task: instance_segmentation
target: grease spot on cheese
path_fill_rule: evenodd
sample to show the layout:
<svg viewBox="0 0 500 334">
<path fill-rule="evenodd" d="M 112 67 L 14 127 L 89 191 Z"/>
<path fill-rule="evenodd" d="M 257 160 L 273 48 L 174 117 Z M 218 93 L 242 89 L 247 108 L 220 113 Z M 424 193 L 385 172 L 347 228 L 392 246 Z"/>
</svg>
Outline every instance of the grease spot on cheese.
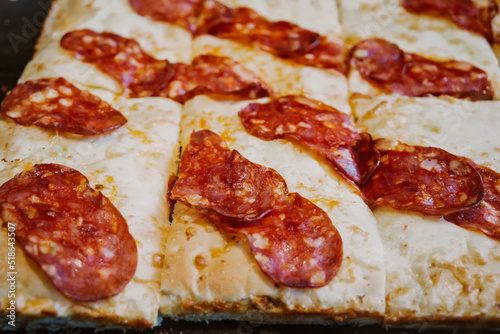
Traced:
<svg viewBox="0 0 500 334">
<path fill-rule="evenodd" d="M 192 226 L 191 226 L 186 229 L 185 234 L 187 238 L 188 241 L 197 234 L 197 228 Z"/>
<path fill-rule="evenodd" d="M 153 267 L 158 268 L 163 268 L 164 264 L 164 260 L 165 258 L 164 254 L 160 253 L 154 253 L 152 256 L 152 263 Z"/>
<path fill-rule="evenodd" d="M 198 254 L 194 259 L 194 263 L 195 267 L 199 270 L 202 270 L 209 265 L 209 261 L 206 255 L 202 254 Z"/>
</svg>

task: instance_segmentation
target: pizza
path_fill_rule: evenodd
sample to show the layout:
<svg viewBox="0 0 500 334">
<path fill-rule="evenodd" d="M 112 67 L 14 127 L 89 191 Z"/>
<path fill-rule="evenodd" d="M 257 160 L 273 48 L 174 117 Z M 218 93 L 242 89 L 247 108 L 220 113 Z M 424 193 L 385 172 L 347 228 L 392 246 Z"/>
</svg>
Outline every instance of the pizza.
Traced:
<svg viewBox="0 0 500 334">
<path fill-rule="evenodd" d="M 159 325 L 162 318 L 193 321 L 234 320 L 273 324 L 341 324 L 419 327 L 460 326 L 497 328 L 500 324 L 500 143 L 498 36 L 498 6 L 495 1 L 449 0 L 332 1 L 328 0 L 159 0 L 54 0 L 33 57 L 18 82 L 0 104 L 0 219 L 4 241 L 0 245 L 0 273 L 9 279 L 0 282 L 1 328 L 56 329 L 69 324 L 80 327 L 146 329 Z"/>
</svg>

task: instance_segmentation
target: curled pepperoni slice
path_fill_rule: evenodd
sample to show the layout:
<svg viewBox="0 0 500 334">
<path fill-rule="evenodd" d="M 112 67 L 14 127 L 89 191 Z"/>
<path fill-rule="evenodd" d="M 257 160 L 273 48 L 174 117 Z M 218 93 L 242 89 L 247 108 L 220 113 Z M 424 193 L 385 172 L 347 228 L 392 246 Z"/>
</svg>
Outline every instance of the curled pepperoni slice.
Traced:
<svg viewBox="0 0 500 334">
<path fill-rule="evenodd" d="M 467 98 L 473 101 L 478 100 L 492 100 L 494 95 L 492 86 L 488 79 L 486 72 L 465 62 L 453 61 L 438 62 L 429 60 L 416 55 L 406 54 L 406 61 L 403 73 L 398 82 L 394 83 L 392 88 L 393 92 L 403 95 L 413 97 L 418 97 L 426 95 L 447 95 L 462 99 Z"/>
<path fill-rule="evenodd" d="M 132 6 L 139 15 L 150 17 L 156 20 L 178 24 L 188 30 L 194 35 L 198 35 L 202 33 L 215 22 L 221 18 L 225 17 L 230 10 L 227 6 L 213 0 L 130 0 Z"/>
<path fill-rule="evenodd" d="M 75 57 L 85 62 L 92 63 L 99 67 L 102 71 L 109 75 L 122 84 L 126 95 L 132 97 L 137 97 L 154 96 L 167 86 L 174 73 L 174 67 L 166 60 L 160 61 L 150 56 L 142 50 L 140 46 L 135 40 L 125 38 L 115 34 L 106 32 L 98 33 L 88 29 L 67 32 L 63 37 L 60 43 L 63 48 L 74 52 Z"/>
<path fill-rule="evenodd" d="M 19 84 L 6 96 L 1 105 L 1 113 L 19 124 L 26 126 L 34 125 L 45 128 L 71 133 L 85 135 L 94 135 L 111 131 L 125 124 L 127 120 L 121 113 L 113 108 L 107 103 L 86 91 L 82 91 L 63 78 L 44 78 L 46 79 L 32 80 Z"/>
<path fill-rule="evenodd" d="M 334 69 L 346 75 L 346 67 L 344 61 L 344 50 L 340 45 L 323 37 L 317 33 L 304 29 L 297 25 L 286 21 L 270 21 L 261 16 L 252 9 L 244 7 L 230 8 L 217 1 L 211 0 L 131 0 L 132 7 L 141 15 L 150 17 L 156 20 L 164 21 L 177 24 L 189 30 L 193 35 L 207 34 L 249 45 L 254 45 L 278 57 L 289 59 L 298 63 L 319 68 Z"/>
<path fill-rule="evenodd" d="M 157 96 L 168 97 L 182 103 L 197 95 L 206 94 L 243 99 L 248 98 L 253 99 L 270 95 L 270 88 L 251 72 L 238 63 L 229 58 L 203 55 L 194 59 L 192 65 L 177 63 L 172 64 L 165 60 L 157 60 L 144 52 L 136 41 L 110 33 L 98 33 L 88 30 L 79 30 L 67 33 L 61 41 L 61 45 L 66 49 L 74 51 L 76 57 L 86 62 L 92 63 L 121 83 L 127 96 L 134 97 Z"/>
<path fill-rule="evenodd" d="M 351 50 L 348 57 L 350 65 L 358 69 L 363 78 L 378 87 L 399 94 L 412 97 L 419 97 L 427 95 L 447 95 L 459 98 L 467 98 L 471 100 L 492 100 L 494 95 L 492 86 L 487 76 L 486 72 L 468 63 L 453 60 L 447 61 L 434 61 L 409 53 L 405 53 L 396 45 L 380 39 L 368 39 L 361 42 Z"/>
<path fill-rule="evenodd" d="M 235 40 L 241 43 L 248 44 L 255 44 L 260 48 L 279 57 L 290 58 L 304 54 L 310 51 L 320 43 L 321 35 L 302 28 L 292 23 L 284 21 L 278 21 L 272 22 L 267 20 L 259 15 L 251 9 L 244 7 L 240 7 L 234 9 L 219 21 L 221 22 L 211 27 L 208 33 L 216 37 Z"/>
<path fill-rule="evenodd" d="M 479 7 L 473 0 L 402 0 L 402 6 L 411 13 L 430 15 L 446 19 L 451 21 L 463 28 L 483 36 L 487 39 L 489 43 L 493 43 L 492 20 L 498 12 L 498 6 L 494 0 L 489 0 L 488 5 L 484 7 Z"/>
<path fill-rule="evenodd" d="M 238 226 L 232 230 L 245 234 L 248 239 L 256 260 L 261 268 L 270 278 L 287 286 L 300 287 L 320 287 L 329 283 L 337 273 L 341 265 L 343 253 L 342 246 L 342 240 L 337 230 L 333 227 L 327 213 L 295 192 L 286 197 L 281 197 L 272 211 L 261 219 L 257 224 Z"/>
<path fill-rule="evenodd" d="M 188 100 L 197 95 L 205 94 L 206 95 L 256 99 L 262 97 L 266 97 L 270 95 L 271 89 L 252 72 L 230 58 L 210 55 L 202 55 L 193 59 L 192 65 L 179 64 L 175 64 L 175 73 L 169 85 L 167 96 L 179 102 L 183 103 Z"/>
<path fill-rule="evenodd" d="M 210 131 L 206 130 L 192 133 L 190 143 L 183 151 L 179 172 L 179 180 L 175 183 L 172 193 L 173 200 L 180 200 L 205 211 L 210 210 L 227 217 L 242 219 L 255 219 L 266 213 L 274 206 L 276 198 L 287 191 L 285 182 L 280 175 L 273 170 L 251 163 L 236 151 L 228 149 L 226 143 L 217 135 Z"/>
<path fill-rule="evenodd" d="M 308 66 L 326 69 L 333 69 L 345 75 L 347 74 L 347 68 L 345 62 L 344 50 L 342 46 L 334 42 L 330 41 L 323 36 L 319 44 L 311 50 L 301 55 L 290 58 L 296 62 Z"/>
<path fill-rule="evenodd" d="M 480 203 L 473 206 L 452 214 L 444 216 L 445 219 L 459 226 L 479 229 L 481 231 L 485 234 L 493 238 L 500 239 L 500 174 L 483 166 L 474 165 L 476 169 L 482 177 L 485 194 L 484 198 Z"/>
<path fill-rule="evenodd" d="M 241 119 L 244 126 L 249 133 L 264 140 L 270 140 L 282 138 L 293 140 L 302 144 L 328 159 L 347 178 L 357 183 L 364 183 L 378 164 L 378 153 L 374 146 L 371 136 L 366 133 L 359 133 L 348 115 L 317 101 L 300 96 L 286 96 L 265 104 L 251 103 L 239 113 Z"/>
<path fill-rule="evenodd" d="M 474 167 L 464 158 L 456 156 L 445 151 L 434 147 L 411 146 L 398 142 L 394 143 L 384 140 L 376 140 L 376 146 L 380 153 L 380 163 L 373 173 L 371 177 L 361 189 L 369 206 L 373 207 L 378 205 L 391 207 L 397 209 L 415 211 L 428 215 L 441 216 L 461 210 L 465 207 L 474 205 L 483 199 L 484 193 L 481 177 Z"/>
<path fill-rule="evenodd" d="M 296 193 L 288 194 L 286 184 L 279 174 L 272 170 L 252 163 L 241 156 L 238 152 L 229 150 L 220 137 L 211 131 L 206 130 L 192 133 L 190 144 L 185 149 L 181 159 L 179 179 L 172 190 L 172 198 L 201 211 L 205 212 L 218 228 L 228 233 L 236 233 L 245 235 L 249 241 L 254 257 L 264 273 L 277 282 L 294 287 L 320 287 L 329 283 L 339 270 L 343 254 L 341 237 L 324 211 Z"/>
<path fill-rule="evenodd" d="M 121 214 L 105 196 L 90 187 L 87 178 L 77 171 L 61 165 L 53 164 L 40 164 L 27 171 L 19 174 L 0 187 L 0 218 L 3 223 L 12 222 L 16 224 L 16 239 L 26 253 L 42 270 L 58 290 L 68 297 L 81 301 L 94 301 L 111 297 L 119 293 L 133 277 L 137 264 L 137 250 L 135 241 L 129 232 L 127 224 Z"/>
<path fill-rule="evenodd" d="M 403 72 L 404 62 L 404 53 L 396 44 L 390 43 L 384 40 L 374 38 L 372 39 L 367 39 L 357 44 L 349 53 L 348 57 L 350 64 L 358 69 L 363 78 L 374 83 L 382 85 L 397 82 Z"/>
</svg>

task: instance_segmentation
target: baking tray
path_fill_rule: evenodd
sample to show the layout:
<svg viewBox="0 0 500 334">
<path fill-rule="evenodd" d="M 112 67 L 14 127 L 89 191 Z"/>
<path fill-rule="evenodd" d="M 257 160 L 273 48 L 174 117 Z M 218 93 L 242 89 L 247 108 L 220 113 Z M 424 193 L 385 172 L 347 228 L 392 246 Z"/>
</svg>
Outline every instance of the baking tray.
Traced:
<svg viewBox="0 0 500 334">
<path fill-rule="evenodd" d="M 33 56 L 36 41 L 43 27 L 44 21 L 52 0 L 0 0 L 0 102 L 4 97 L 6 92 L 14 87 L 26 64 Z M 143 331 L 127 330 L 127 333 L 156 334 L 199 334 L 203 333 L 216 334 L 281 334 L 288 333 L 295 334 L 304 333 L 311 334 L 315 333 L 322 334 L 330 333 L 343 334 L 418 334 L 422 333 L 445 334 L 478 334 L 495 333 L 491 329 L 457 328 L 453 330 L 438 330 L 421 327 L 417 329 L 393 328 L 387 329 L 378 325 L 359 327 L 345 325 L 329 326 L 294 325 L 262 325 L 239 321 L 220 321 L 198 322 L 175 321 L 163 318 L 162 324 L 155 328 Z M 22 329 L 17 332 L 36 333 L 87 334 L 94 333 L 93 329 L 70 328 L 52 332 L 41 330 L 26 331 Z M 121 334 L 123 330 L 107 330 L 101 333 L 112 334 Z"/>
</svg>

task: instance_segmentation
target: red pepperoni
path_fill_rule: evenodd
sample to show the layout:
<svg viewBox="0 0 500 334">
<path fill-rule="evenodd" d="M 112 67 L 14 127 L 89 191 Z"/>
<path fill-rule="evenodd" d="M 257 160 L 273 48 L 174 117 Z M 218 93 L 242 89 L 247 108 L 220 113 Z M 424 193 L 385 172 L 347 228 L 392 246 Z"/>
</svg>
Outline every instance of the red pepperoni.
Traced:
<svg viewBox="0 0 500 334">
<path fill-rule="evenodd" d="M 251 103 L 239 113 L 241 119 L 244 126 L 249 133 L 264 140 L 270 140 L 282 138 L 289 139 L 300 143 L 328 159 L 347 178 L 357 183 L 364 183 L 378 164 L 378 153 L 375 149 L 370 135 L 366 133 L 359 133 L 348 115 L 320 102 L 300 96 L 286 96 L 265 104 Z"/>
<path fill-rule="evenodd" d="M 498 11 L 498 6 L 494 0 L 489 0 L 487 7 L 479 7 L 473 0 L 402 0 L 402 6 L 411 13 L 430 15 L 446 19 L 467 30 L 474 32 L 483 36 L 491 43 L 493 42 L 492 21 Z"/>
<path fill-rule="evenodd" d="M 238 63 L 228 58 L 209 55 L 203 55 L 194 59 L 192 65 L 177 63 L 172 64 L 165 60 L 157 60 L 145 53 L 137 42 L 111 33 L 98 33 L 88 30 L 80 30 L 67 33 L 61 41 L 61 45 L 66 49 L 74 51 L 77 58 L 95 64 L 104 72 L 110 75 L 122 84 L 126 95 L 130 97 L 158 96 L 171 98 L 182 103 L 197 95 L 206 94 L 243 99 L 251 99 L 269 96 L 270 88 L 251 72 Z"/>
<path fill-rule="evenodd" d="M 329 283 L 337 273 L 341 265 L 343 253 L 342 246 L 342 239 L 325 212 L 311 202 L 296 193 L 280 197 L 272 211 L 256 222 L 241 224 L 229 223 L 220 218 L 216 225 L 220 228 L 231 233 L 242 233 L 247 237 L 256 260 L 261 268 L 270 278 L 287 286 L 302 288 L 309 287 L 320 287 Z"/>
<path fill-rule="evenodd" d="M 126 95 L 130 97 L 141 97 L 158 95 L 168 84 L 174 73 L 174 68 L 168 61 L 164 60 L 160 61 L 150 56 L 142 50 L 140 46 L 135 40 L 125 38 L 115 34 L 105 32 L 99 33 L 86 29 L 81 30 L 72 31 L 64 35 L 60 43 L 63 48 L 74 52 L 75 57 L 85 62 L 92 63 L 99 67 L 101 70 L 115 79 L 122 84 Z"/>
<path fill-rule="evenodd" d="M 121 113 L 102 100 L 86 91 L 82 91 L 63 78 L 44 78 L 46 79 L 32 80 L 19 84 L 6 96 L 1 105 L 1 113 L 19 124 L 26 126 L 34 125 L 45 128 L 82 135 L 94 135 L 111 131 L 125 124 L 127 120 Z"/>
<path fill-rule="evenodd" d="M 178 24 L 191 32 L 192 34 L 197 35 L 202 33 L 215 22 L 224 17 L 231 9 L 217 1 L 209 0 L 130 0 L 132 6 L 138 14 L 152 18 L 156 20 Z"/>
<path fill-rule="evenodd" d="M 333 69 L 345 75 L 347 74 L 347 69 L 344 56 L 344 50 L 342 46 L 334 42 L 328 40 L 323 36 L 320 43 L 310 51 L 302 55 L 291 58 L 295 62 L 308 66 L 326 69 Z"/>
<path fill-rule="evenodd" d="M 379 39 L 374 38 L 367 39 L 357 44 L 349 53 L 348 57 L 351 65 L 357 68 L 363 78 L 376 84 L 385 85 L 385 84 L 397 82 L 403 71 L 405 53 L 395 44 Z"/>
<path fill-rule="evenodd" d="M 190 143 L 185 149 L 181 158 L 179 178 L 172 191 L 172 198 L 207 214 L 217 227 L 226 232 L 243 234 L 247 237 L 256 260 L 264 273 L 277 282 L 294 287 L 320 287 L 329 283 L 339 270 L 342 260 L 342 239 L 325 212 L 296 193 L 288 194 L 286 184 L 282 177 L 273 170 L 252 163 L 244 158 L 235 150 L 231 151 L 217 134 L 207 130 L 192 133 Z"/>
<path fill-rule="evenodd" d="M 206 31 L 210 34 L 220 38 L 230 39 L 248 45 L 255 45 L 263 50 L 279 57 L 289 59 L 308 66 L 312 66 L 320 68 L 331 68 L 345 74 L 346 70 L 344 60 L 343 48 L 338 44 L 328 40 L 317 33 L 304 29 L 297 25 L 286 21 L 278 21 L 272 22 L 265 19 L 249 8 L 240 7 L 233 10 L 223 18 L 219 24 L 213 24 L 211 28 Z"/>
<path fill-rule="evenodd" d="M 270 21 L 261 16 L 252 9 L 244 7 L 231 8 L 213 0 L 131 0 L 132 6 L 141 15 L 150 17 L 157 20 L 178 24 L 189 30 L 195 35 L 207 33 L 217 37 L 233 40 L 239 43 L 256 46 L 279 57 L 293 60 L 298 63 L 319 68 L 334 69 L 344 74 L 346 73 L 343 50 L 342 46 L 327 39 L 314 32 L 304 29 L 297 25 L 286 21 Z"/>
<path fill-rule="evenodd" d="M 226 144 L 216 133 L 206 130 L 192 133 L 190 144 L 183 150 L 179 172 L 179 180 L 175 183 L 172 193 L 172 198 L 188 203 L 204 211 L 210 210 L 227 217 L 242 219 L 254 219 L 266 213 L 273 207 L 277 197 L 282 194 L 286 193 L 286 185 L 282 177 L 273 170 L 251 163 L 236 151 L 228 149 Z"/>
<path fill-rule="evenodd" d="M 487 235 L 493 238 L 500 239 L 500 174 L 483 166 L 474 165 L 476 169 L 482 177 L 485 194 L 483 201 L 476 205 L 446 216 L 443 218 L 459 226 L 478 229 Z"/>
<path fill-rule="evenodd" d="M 394 44 L 380 39 L 367 39 L 356 45 L 350 52 L 348 57 L 350 65 L 357 68 L 364 79 L 377 86 L 388 91 L 411 97 L 448 95 L 458 98 L 467 98 L 471 100 L 492 100 L 494 95 L 492 86 L 487 76 L 486 72 L 468 63 L 453 60 L 447 61 L 434 61 L 409 53 L 405 53 Z"/>
<path fill-rule="evenodd" d="M 394 83 L 392 88 L 393 92 L 403 95 L 413 97 L 418 97 L 426 95 L 447 95 L 462 99 L 467 98 L 473 101 L 478 100 L 492 100 L 494 96 L 493 88 L 488 79 L 486 72 L 468 63 L 456 61 L 436 62 L 411 54 L 407 54 L 404 70 L 398 82 Z"/>
<path fill-rule="evenodd" d="M 193 59 L 192 65 L 176 64 L 175 73 L 169 85 L 167 96 L 179 102 L 183 103 L 195 96 L 203 94 L 207 95 L 254 99 L 269 96 L 271 89 L 252 72 L 230 58 L 210 55 L 202 55 Z"/>
<path fill-rule="evenodd" d="M 221 22 L 211 27 L 208 33 L 217 37 L 235 40 L 241 43 L 248 44 L 254 44 L 260 48 L 279 57 L 290 58 L 302 55 L 310 51 L 319 44 L 321 37 L 319 34 L 304 29 L 292 23 L 284 21 L 271 22 L 262 17 L 251 9 L 243 7 L 233 9 L 230 14 L 221 19 Z"/>
<path fill-rule="evenodd" d="M 474 167 L 464 158 L 456 156 L 445 151 L 434 147 L 411 146 L 397 142 L 393 143 L 383 140 L 376 140 L 376 146 L 380 153 L 380 163 L 366 184 L 361 187 L 363 193 L 369 206 L 373 207 L 378 205 L 391 207 L 397 209 L 415 211 L 428 215 L 440 216 L 459 211 L 466 207 L 476 204 L 484 198 L 484 192 L 481 177 Z"/>
<path fill-rule="evenodd" d="M 44 272 L 58 290 L 68 297 L 81 301 L 95 301 L 111 297 L 119 293 L 133 277 L 137 267 L 137 250 L 135 241 L 129 232 L 127 224 L 121 214 L 105 196 L 91 188 L 86 177 L 77 171 L 61 165 L 53 164 L 40 164 L 27 171 L 19 174 L 0 187 L 0 217 L 4 225 L 8 222 L 16 223 L 16 239 L 26 253 Z"/>
</svg>

